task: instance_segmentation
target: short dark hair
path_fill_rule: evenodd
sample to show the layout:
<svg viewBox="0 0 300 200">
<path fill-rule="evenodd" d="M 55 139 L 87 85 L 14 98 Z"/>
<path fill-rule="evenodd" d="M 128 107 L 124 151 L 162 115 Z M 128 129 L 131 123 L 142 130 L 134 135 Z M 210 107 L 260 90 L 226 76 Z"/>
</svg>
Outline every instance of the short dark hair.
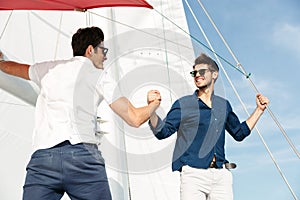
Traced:
<svg viewBox="0 0 300 200">
<path fill-rule="evenodd" d="M 193 69 L 194 69 L 196 65 L 201 64 L 207 64 L 212 70 L 219 71 L 219 68 L 216 62 L 208 56 L 206 54 L 202 53 L 201 52 L 200 56 L 198 56 L 195 60 L 195 64 L 193 65 Z"/>
<path fill-rule="evenodd" d="M 102 30 L 100 28 L 96 27 L 93 26 L 93 27 L 82 28 L 78 29 L 76 33 L 72 36 L 72 43 L 71 43 L 73 51 L 73 56 L 84 56 L 86 50 L 89 45 L 92 45 L 94 48 L 98 45 L 103 41 L 104 41 L 104 34 Z"/>
</svg>

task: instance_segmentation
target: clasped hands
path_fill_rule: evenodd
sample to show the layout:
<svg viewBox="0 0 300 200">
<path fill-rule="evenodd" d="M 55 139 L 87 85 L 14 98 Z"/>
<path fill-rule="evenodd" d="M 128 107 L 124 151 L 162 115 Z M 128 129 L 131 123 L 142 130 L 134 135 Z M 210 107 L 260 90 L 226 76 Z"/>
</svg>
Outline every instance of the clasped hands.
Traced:
<svg viewBox="0 0 300 200">
<path fill-rule="evenodd" d="M 159 105 L 161 100 L 161 96 L 159 91 L 157 90 L 150 90 L 149 92 L 148 90 L 147 97 L 147 102 L 148 104 L 153 103 L 157 104 Z"/>
</svg>

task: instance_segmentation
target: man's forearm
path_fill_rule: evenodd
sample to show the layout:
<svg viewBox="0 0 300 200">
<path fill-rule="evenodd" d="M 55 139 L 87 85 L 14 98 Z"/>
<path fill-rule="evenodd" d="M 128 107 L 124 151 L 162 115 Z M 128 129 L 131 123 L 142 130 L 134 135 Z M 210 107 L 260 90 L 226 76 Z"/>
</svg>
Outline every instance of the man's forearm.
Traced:
<svg viewBox="0 0 300 200">
<path fill-rule="evenodd" d="M 114 112 L 120 116 L 127 124 L 134 127 L 138 127 L 147 121 L 150 117 L 155 111 L 159 105 L 159 101 L 152 102 L 146 106 L 137 108 L 132 105 L 130 101 L 126 98 L 122 97 L 117 100 L 113 102 L 110 106 Z"/>
<path fill-rule="evenodd" d="M 252 130 L 256 124 L 260 117 L 263 113 L 264 111 L 258 108 L 256 108 L 249 118 L 246 121 L 247 124 L 250 130 Z"/>
<path fill-rule="evenodd" d="M 157 126 L 158 121 L 158 117 L 156 113 L 154 112 L 150 117 L 150 122 L 153 128 L 156 128 Z"/>
<path fill-rule="evenodd" d="M 8 74 L 22 78 L 28 80 L 30 80 L 28 72 L 29 66 L 30 65 L 25 64 L 21 64 L 16 62 L 10 61 L 5 61 L 1 60 L 0 63 L 0 70 Z"/>
<path fill-rule="evenodd" d="M 153 114 L 157 108 L 159 104 L 155 102 L 153 102 L 147 105 L 148 106 L 138 108 L 132 107 L 130 105 L 129 109 L 131 109 L 129 112 L 130 116 L 129 114 L 130 122 L 131 120 L 133 126 L 138 127 L 147 121 Z"/>
</svg>

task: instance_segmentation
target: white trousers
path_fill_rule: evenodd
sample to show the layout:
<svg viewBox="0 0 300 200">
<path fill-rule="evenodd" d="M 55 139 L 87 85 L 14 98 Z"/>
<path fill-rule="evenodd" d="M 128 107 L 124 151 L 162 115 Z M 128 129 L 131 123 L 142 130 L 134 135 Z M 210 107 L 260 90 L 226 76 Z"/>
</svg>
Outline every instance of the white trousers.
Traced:
<svg viewBox="0 0 300 200">
<path fill-rule="evenodd" d="M 229 170 L 225 168 L 219 169 L 212 168 L 204 169 L 200 169 L 194 168 L 187 166 L 183 166 L 181 174 L 180 197 L 181 200 L 233 200 L 232 178 L 232 174 Z"/>
</svg>

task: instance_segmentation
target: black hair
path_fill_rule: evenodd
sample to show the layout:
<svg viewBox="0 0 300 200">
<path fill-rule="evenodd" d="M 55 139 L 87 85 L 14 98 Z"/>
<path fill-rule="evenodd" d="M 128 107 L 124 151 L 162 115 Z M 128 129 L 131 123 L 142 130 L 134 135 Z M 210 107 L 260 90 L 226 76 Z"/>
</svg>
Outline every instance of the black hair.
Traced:
<svg viewBox="0 0 300 200">
<path fill-rule="evenodd" d="M 78 29 L 76 33 L 72 36 L 72 42 L 73 56 L 84 56 L 86 50 L 89 45 L 92 45 L 94 48 L 98 45 L 103 41 L 104 41 L 104 34 L 102 30 L 100 28 L 96 27 L 88 27 L 86 28 L 82 28 Z"/>
<path fill-rule="evenodd" d="M 219 71 L 219 68 L 216 62 L 208 56 L 206 54 L 202 53 L 201 52 L 200 56 L 195 59 L 195 64 L 193 65 L 193 69 L 196 65 L 201 64 L 207 64 L 211 69 L 215 71 Z"/>
</svg>

